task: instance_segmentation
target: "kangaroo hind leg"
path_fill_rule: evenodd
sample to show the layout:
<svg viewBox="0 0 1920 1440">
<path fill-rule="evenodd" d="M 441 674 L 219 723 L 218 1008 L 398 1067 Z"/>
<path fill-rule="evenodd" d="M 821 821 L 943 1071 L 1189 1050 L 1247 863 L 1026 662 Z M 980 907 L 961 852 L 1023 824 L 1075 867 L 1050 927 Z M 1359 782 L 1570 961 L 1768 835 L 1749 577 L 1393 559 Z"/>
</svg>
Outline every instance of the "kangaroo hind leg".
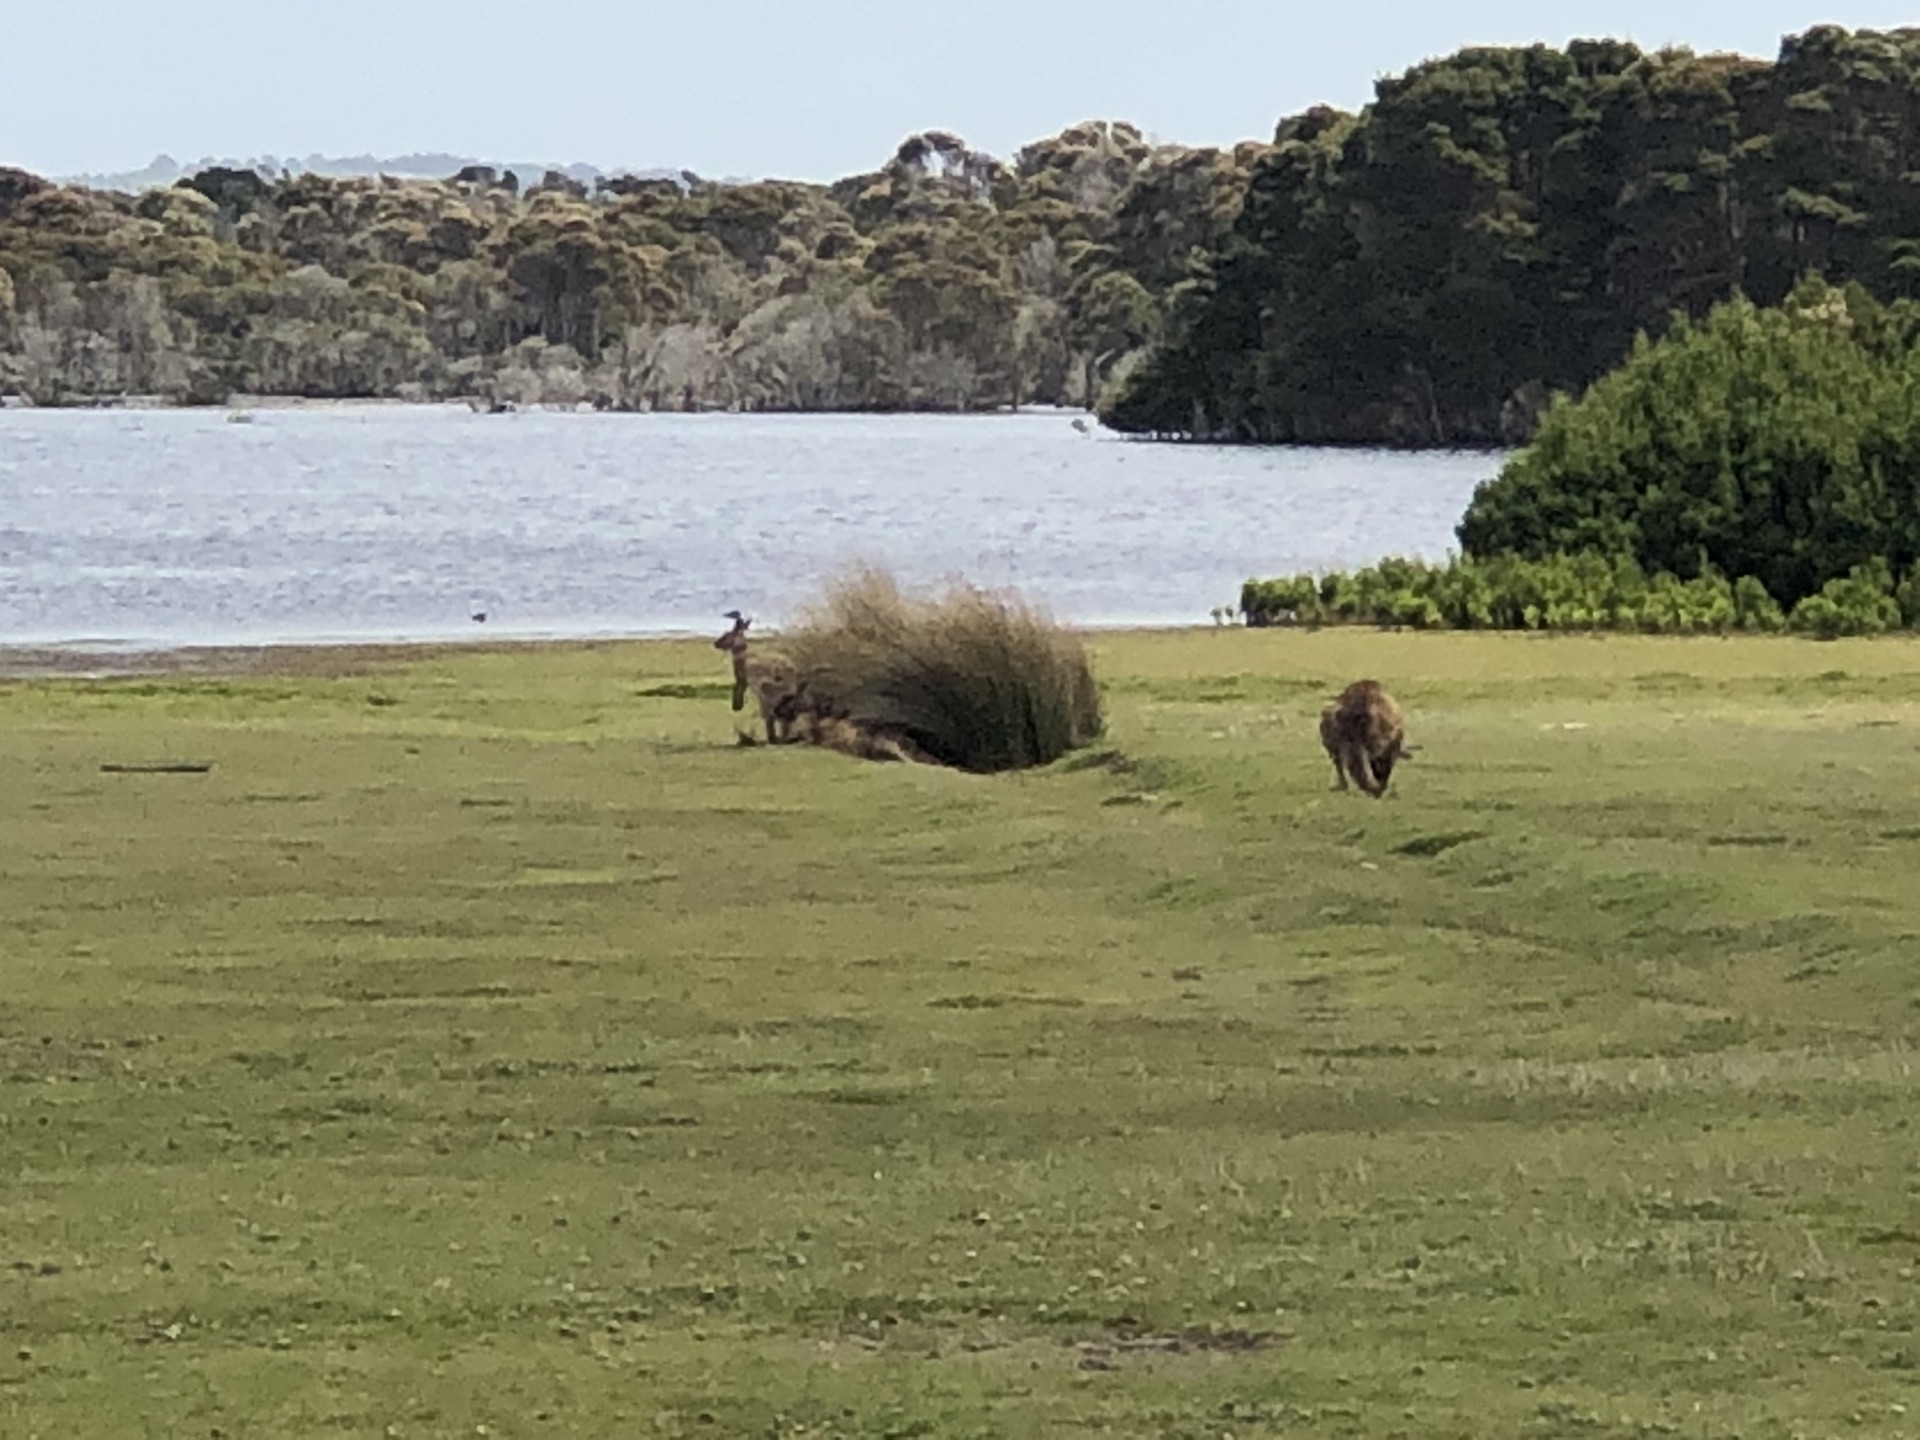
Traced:
<svg viewBox="0 0 1920 1440">
<path fill-rule="evenodd" d="M 1369 795 L 1377 795 L 1372 768 L 1364 746 L 1356 741 L 1348 741 L 1342 746 L 1344 767 L 1346 773 L 1360 790 Z"/>
</svg>

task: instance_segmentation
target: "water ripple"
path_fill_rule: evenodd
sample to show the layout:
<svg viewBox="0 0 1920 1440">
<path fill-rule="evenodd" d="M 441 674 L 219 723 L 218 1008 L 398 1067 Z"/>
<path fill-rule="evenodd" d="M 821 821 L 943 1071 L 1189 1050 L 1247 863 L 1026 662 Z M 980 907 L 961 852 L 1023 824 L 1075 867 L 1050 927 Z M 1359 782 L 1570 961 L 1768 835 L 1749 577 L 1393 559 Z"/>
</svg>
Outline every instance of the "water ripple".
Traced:
<svg viewBox="0 0 1920 1440">
<path fill-rule="evenodd" d="M 432 638 L 473 632 L 472 611 L 487 611 L 489 633 L 583 635 L 708 629 L 720 611 L 739 606 L 772 620 L 849 560 L 874 560 L 917 582 L 959 573 L 986 583 L 1016 583 L 1066 619 L 1087 624 L 1187 624 L 1234 598 L 1247 575 L 1363 563 L 1387 553 L 1441 556 L 1474 485 L 1496 471 L 1499 456 L 1143 445 L 1079 434 L 1057 413 L 994 417 L 477 415 L 455 408 L 359 407 L 260 410 L 251 426 L 227 425 L 221 412 L 0 412 L 0 643 L 50 643 L 82 635 L 129 643 L 244 643 L 274 640 Z"/>
</svg>

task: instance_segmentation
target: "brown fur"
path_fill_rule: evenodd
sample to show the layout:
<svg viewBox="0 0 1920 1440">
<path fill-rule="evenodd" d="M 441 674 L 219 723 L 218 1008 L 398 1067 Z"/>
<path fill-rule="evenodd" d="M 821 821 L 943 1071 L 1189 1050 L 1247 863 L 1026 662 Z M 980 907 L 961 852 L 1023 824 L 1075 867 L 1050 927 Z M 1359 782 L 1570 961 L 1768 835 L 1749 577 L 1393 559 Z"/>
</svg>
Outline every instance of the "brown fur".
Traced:
<svg viewBox="0 0 1920 1440">
<path fill-rule="evenodd" d="M 1385 794 L 1394 767 L 1406 752 L 1404 718 L 1397 704 L 1377 682 L 1362 679 L 1346 687 L 1334 704 L 1323 711 L 1320 724 L 1321 740 L 1335 768 L 1337 788 L 1346 789 L 1349 777 L 1365 793 L 1376 798 Z"/>
<path fill-rule="evenodd" d="M 929 759 L 910 738 L 889 728 L 871 726 L 842 716 L 814 713 L 808 715 L 805 726 L 805 737 L 809 743 L 857 758 L 876 761 L 930 763 Z"/>
<path fill-rule="evenodd" d="M 733 627 L 714 642 L 714 648 L 730 653 L 734 677 L 732 707 L 736 712 L 743 709 L 749 692 L 756 698 L 769 744 L 790 743 L 796 738 L 793 731 L 805 712 L 804 687 L 793 664 L 784 657 L 769 653 L 751 654 L 746 633 L 752 621 L 732 611 Z"/>
<path fill-rule="evenodd" d="M 765 727 L 767 744 L 804 742 L 867 760 L 927 763 L 928 757 L 904 733 L 853 719 L 824 695 L 811 688 L 785 656 L 751 652 L 746 634 L 751 621 L 732 611 L 733 627 L 714 642 L 715 648 L 730 653 L 734 672 L 733 710 L 743 710 L 748 693 L 755 695 Z"/>
</svg>

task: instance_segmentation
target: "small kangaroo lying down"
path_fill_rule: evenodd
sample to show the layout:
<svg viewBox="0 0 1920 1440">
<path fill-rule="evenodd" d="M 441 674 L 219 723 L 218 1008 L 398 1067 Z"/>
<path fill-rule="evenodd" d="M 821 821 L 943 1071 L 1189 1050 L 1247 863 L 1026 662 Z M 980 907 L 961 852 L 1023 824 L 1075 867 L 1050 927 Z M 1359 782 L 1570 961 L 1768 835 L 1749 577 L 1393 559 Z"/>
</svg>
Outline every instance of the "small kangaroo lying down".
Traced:
<svg viewBox="0 0 1920 1440">
<path fill-rule="evenodd" d="M 1365 793 L 1376 798 L 1385 794 L 1395 764 L 1407 754 L 1403 713 L 1381 685 L 1370 679 L 1351 683 L 1322 714 L 1320 725 L 1321 740 L 1334 766 L 1338 789 L 1347 789 L 1349 777 Z"/>
<path fill-rule="evenodd" d="M 931 763 L 929 757 L 898 727 L 877 725 L 852 718 L 811 687 L 788 657 L 768 652 L 752 653 L 747 635 L 752 620 L 737 611 L 729 611 L 732 628 L 714 641 L 714 647 L 730 654 L 734 677 L 732 710 L 743 711 L 749 692 L 756 697 L 768 745 L 802 741 L 861 759 Z"/>
</svg>

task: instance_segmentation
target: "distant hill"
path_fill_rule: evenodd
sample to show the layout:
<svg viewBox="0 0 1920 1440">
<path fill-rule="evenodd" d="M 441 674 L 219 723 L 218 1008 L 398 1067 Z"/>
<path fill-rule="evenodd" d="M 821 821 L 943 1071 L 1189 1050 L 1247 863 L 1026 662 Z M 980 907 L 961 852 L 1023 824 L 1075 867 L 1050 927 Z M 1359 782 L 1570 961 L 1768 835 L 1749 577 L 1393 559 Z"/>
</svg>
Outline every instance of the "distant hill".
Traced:
<svg viewBox="0 0 1920 1440">
<path fill-rule="evenodd" d="M 445 153 L 414 153 L 382 158 L 370 154 L 336 157 L 315 154 L 304 157 L 279 157 L 268 154 L 244 159 L 207 157 L 185 164 L 166 154 L 159 155 L 142 170 L 113 174 L 87 174 L 58 177 L 63 182 L 101 190 L 132 192 L 171 185 L 213 166 L 255 170 L 269 177 L 277 177 L 284 171 L 344 178 L 388 175 L 401 178 L 444 179 L 469 166 L 486 165 L 500 172 L 511 170 L 525 182 L 535 181 L 552 170 L 585 185 L 612 174 L 632 174 L 642 178 L 672 178 L 680 173 L 674 170 L 612 171 L 589 164 L 522 161 L 507 163 Z"/>
</svg>

